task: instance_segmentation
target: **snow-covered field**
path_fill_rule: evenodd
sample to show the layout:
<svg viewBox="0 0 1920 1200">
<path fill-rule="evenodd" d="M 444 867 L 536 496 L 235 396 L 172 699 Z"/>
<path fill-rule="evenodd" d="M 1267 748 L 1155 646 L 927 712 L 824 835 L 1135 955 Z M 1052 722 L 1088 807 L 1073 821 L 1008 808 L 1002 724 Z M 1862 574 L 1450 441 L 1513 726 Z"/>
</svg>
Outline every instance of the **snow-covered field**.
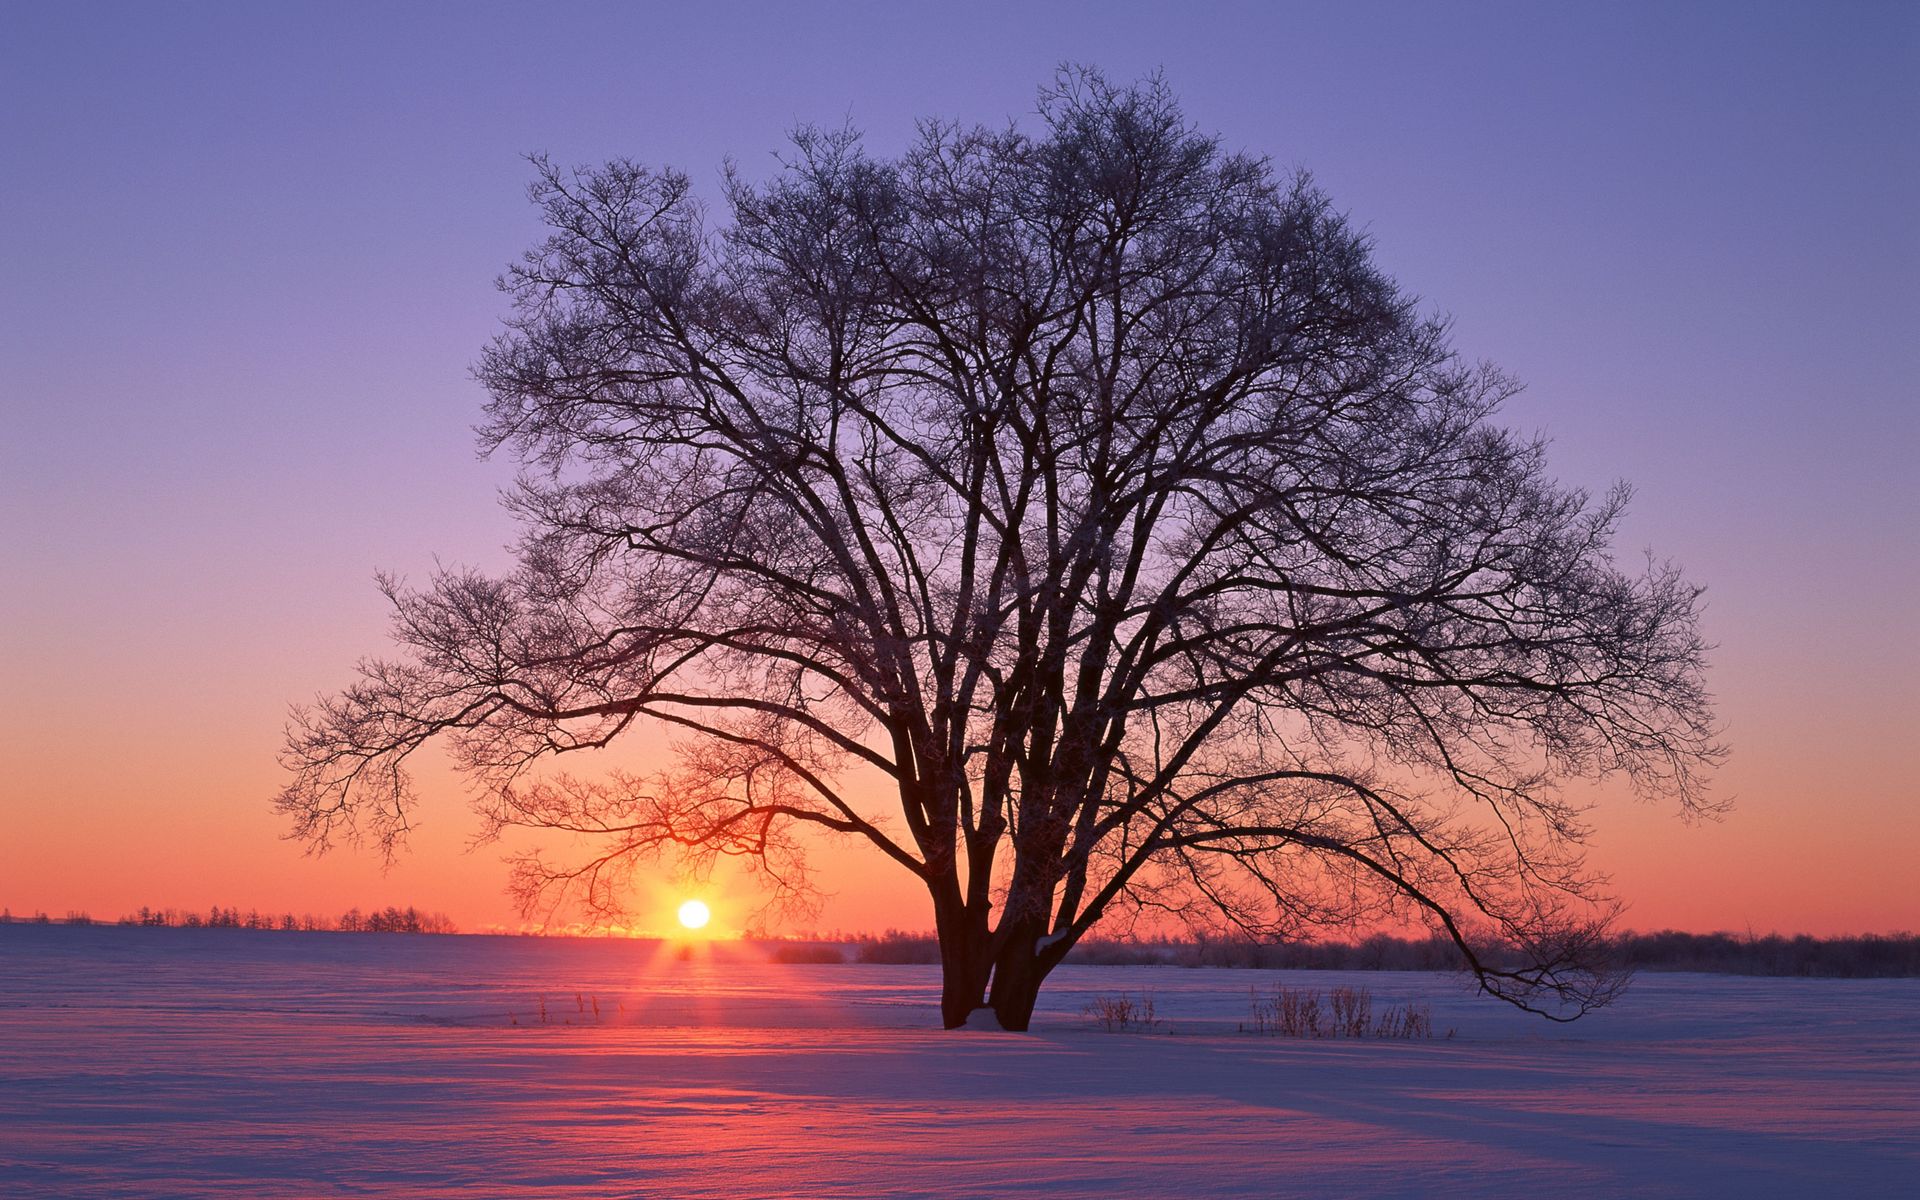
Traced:
<svg viewBox="0 0 1920 1200">
<path fill-rule="evenodd" d="M 1703 975 L 1644 975 L 1617 1008 L 1564 1027 L 1515 1012 L 1443 976 L 1084 967 L 1057 972 L 1030 1035 L 936 1029 L 933 967 L 778 966 L 744 947 L 717 946 L 683 958 L 653 943 L 15 926 L 0 927 L 0 1197 L 487 1197 L 1637 1195 L 1843 1196 L 1920 1194 L 1920 981 L 1763 980 Z M 1440 1037 L 1430 1041 L 1293 1040 L 1243 1034 L 1250 987 L 1368 986 L 1376 1003 L 1429 1002 Z M 1081 1012 L 1091 996 L 1149 992 L 1168 1024 L 1154 1034 L 1100 1032 Z"/>
</svg>

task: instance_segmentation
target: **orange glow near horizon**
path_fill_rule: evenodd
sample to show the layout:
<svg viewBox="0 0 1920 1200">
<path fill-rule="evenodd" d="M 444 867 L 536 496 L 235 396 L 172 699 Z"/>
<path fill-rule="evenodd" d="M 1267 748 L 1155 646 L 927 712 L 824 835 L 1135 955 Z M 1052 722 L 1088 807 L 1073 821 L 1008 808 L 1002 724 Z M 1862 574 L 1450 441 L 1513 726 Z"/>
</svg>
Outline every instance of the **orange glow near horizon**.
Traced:
<svg viewBox="0 0 1920 1200">
<path fill-rule="evenodd" d="M 276 742 L 278 714 L 263 702 L 256 711 L 204 722 L 228 735 L 214 741 L 165 712 L 123 739 L 124 754 L 89 753 L 76 730 L 42 726 L 45 737 L 22 742 L 3 808 L 7 826 L 0 838 L 0 905 L 15 914 L 84 912 L 108 922 L 147 906 L 204 912 L 212 905 L 336 917 L 350 907 L 410 906 L 445 913 L 462 931 L 520 930 L 528 924 L 505 897 L 501 852 L 536 844 L 530 839 L 475 853 L 468 848 L 474 825 L 456 775 L 431 764 L 421 775 L 421 819 L 407 849 L 385 870 L 377 853 L 345 845 L 317 858 L 281 838 L 284 830 L 267 802 L 278 780 L 268 749 Z M 1798 724 L 1833 752 L 1824 760 L 1797 753 L 1794 739 L 1758 736 L 1789 720 L 1785 707 L 1742 698 L 1728 701 L 1736 751 L 1715 789 L 1737 801 L 1725 820 L 1684 824 L 1665 805 L 1636 803 L 1620 789 L 1607 789 L 1593 815 L 1592 863 L 1612 876 L 1612 892 L 1630 905 L 1623 924 L 1628 928 L 1828 935 L 1920 930 L 1920 895 L 1903 884 L 1902 849 L 1918 835 L 1885 715 L 1848 730 L 1836 719 Z M 825 895 L 820 909 L 770 924 L 774 933 L 927 929 L 933 921 L 924 889 L 902 869 L 850 839 L 810 838 L 812 877 Z M 748 873 L 724 863 L 703 890 L 711 917 L 699 940 L 733 935 L 762 898 Z M 632 935 L 692 938 L 674 917 L 689 892 L 666 864 L 640 886 Z M 886 797 L 869 792 L 862 806 L 883 813 Z"/>
</svg>

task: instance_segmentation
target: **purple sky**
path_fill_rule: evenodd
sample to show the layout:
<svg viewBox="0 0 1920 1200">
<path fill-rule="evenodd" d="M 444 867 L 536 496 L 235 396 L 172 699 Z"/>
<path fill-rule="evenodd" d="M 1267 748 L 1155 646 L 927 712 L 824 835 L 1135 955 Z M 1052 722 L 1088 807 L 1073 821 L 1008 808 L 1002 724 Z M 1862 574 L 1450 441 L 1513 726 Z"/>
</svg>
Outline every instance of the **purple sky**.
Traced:
<svg viewBox="0 0 1920 1200">
<path fill-rule="evenodd" d="M 0 902 L 19 909 L 225 903 L 325 908 L 349 894 L 448 909 L 469 926 L 507 917 L 493 855 L 460 856 L 466 814 L 451 796 L 431 809 L 417 861 L 384 878 L 362 861 L 300 859 L 267 809 L 284 703 L 346 682 L 351 661 L 384 641 L 375 568 L 424 575 L 435 559 L 499 563 L 511 528 L 492 503 L 510 465 L 475 461 L 469 429 L 482 397 L 465 372 L 505 309 L 490 280 L 540 233 L 524 194 L 527 151 L 579 163 L 620 155 L 685 167 L 710 188 L 726 155 L 759 172 L 796 121 L 853 122 L 879 151 L 898 149 L 924 115 L 996 122 L 1024 116 L 1057 62 L 1086 61 L 1124 79 L 1162 67 L 1196 122 L 1285 166 L 1304 165 L 1374 239 L 1381 264 L 1456 322 L 1457 343 L 1530 383 L 1506 420 L 1551 434 L 1559 476 L 1595 488 L 1625 477 L 1639 489 L 1621 549 L 1673 557 L 1711 587 L 1708 626 L 1734 759 L 1721 780 L 1740 805 L 1724 824 L 1695 830 L 1650 809 L 1600 813 L 1597 852 L 1636 907 L 1632 923 L 1833 929 L 1920 926 L 1906 855 L 1920 839 L 1920 806 L 1905 749 L 1920 721 L 1920 416 L 1920 5 L 988 5 L 562 5 L 28 4 L 0 6 L 0 706 Z"/>
</svg>

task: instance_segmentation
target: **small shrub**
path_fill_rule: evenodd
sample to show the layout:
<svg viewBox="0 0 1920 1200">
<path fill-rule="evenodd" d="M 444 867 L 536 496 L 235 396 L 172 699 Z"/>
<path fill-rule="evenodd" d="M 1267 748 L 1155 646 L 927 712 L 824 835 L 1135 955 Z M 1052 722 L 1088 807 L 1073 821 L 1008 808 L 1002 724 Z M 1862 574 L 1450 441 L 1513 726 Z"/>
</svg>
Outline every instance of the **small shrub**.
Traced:
<svg viewBox="0 0 1920 1200">
<path fill-rule="evenodd" d="M 1083 1011 L 1089 1018 L 1109 1032 L 1147 1031 L 1163 1022 L 1156 1014 L 1154 999 L 1150 993 L 1142 993 L 1138 998 L 1124 992 L 1093 997 L 1084 1007 Z"/>
<path fill-rule="evenodd" d="M 1321 994 L 1317 989 L 1297 989 L 1277 984 L 1265 998 L 1255 994 L 1253 998 L 1253 1013 L 1256 1032 L 1295 1037 L 1321 1037 L 1323 1024 Z"/>
<path fill-rule="evenodd" d="M 1372 1034 L 1377 1038 L 1407 1039 L 1430 1038 L 1434 1035 L 1429 1006 L 1410 1004 L 1392 1007 L 1383 1013 Z"/>
<path fill-rule="evenodd" d="M 1263 1034 L 1296 1037 L 1323 1037 L 1323 1024 L 1321 994 L 1317 989 L 1298 989 L 1276 984 L 1268 995 L 1262 996 L 1256 990 L 1251 992 L 1252 1020 L 1254 1031 Z"/>
<path fill-rule="evenodd" d="M 1332 989 L 1331 998 L 1333 1031 L 1336 1036 L 1355 1037 L 1365 1036 L 1371 1021 L 1372 1002 L 1370 989 L 1340 986 Z"/>
<path fill-rule="evenodd" d="M 1433 1025 L 1429 1006 L 1412 1004 L 1388 1007 L 1375 1021 L 1370 988 L 1335 987 L 1324 1006 L 1318 989 L 1299 989 L 1278 985 L 1263 996 L 1257 989 L 1250 991 L 1251 1031 L 1263 1035 L 1309 1038 L 1332 1037 L 1395 1039 L 1432 1038 Z"/>
</svg>

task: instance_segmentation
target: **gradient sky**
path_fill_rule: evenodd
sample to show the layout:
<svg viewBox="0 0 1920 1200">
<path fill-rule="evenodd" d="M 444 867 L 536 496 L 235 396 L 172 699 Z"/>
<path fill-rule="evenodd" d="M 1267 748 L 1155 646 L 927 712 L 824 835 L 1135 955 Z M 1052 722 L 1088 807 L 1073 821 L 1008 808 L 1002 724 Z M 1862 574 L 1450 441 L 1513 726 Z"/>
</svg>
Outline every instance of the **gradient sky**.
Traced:
<svg viewBox="0 0 1920 1200">
<path fill-rule="evenodd" d="M 1621 549 L 1673 557 L 1710 588 L 1707 626 L 1732 757 L 1718 784 L 1738 805 L 1722 823 L 1684 826 L 1667 809 L 1608 798 L 1593 847 L 1639 926 L 1833 932 L 1920 929 L 1920 815 L 1912 759 L 1920 717 L 1920 415 L 1920 5 L 1429 5 L 1304 4 L 598 5 L 98 4 L 5 2 L 0 16 L 0 902 L 15 912 L 229 904 L 300 912 L 397 902 L 446 911 L 466 928 L 513 923 L 496 850 L 464 851 L 474 826 L 455 781 L 435 774 L 413 853 L 386 875 L 365 854 L 304 858 L 268 807 L 285 704 L 346 683 L 354 658 L 384 648 L 376 567 L 421 577 L 441 559 L 500 566 L 512 528 L 493 502 L 512 465 L 476 460 L 470 432 L 482 395 L 465 373 L 506 309 L 490 280 L 541 233 L 524 195 L 530 151 L 581 164 L 619 155 L 685 167 L 710 188 L 726 155 L 759 172 L 797 121 L 851 122 L 889 152 L 933 114 L 996 123 L 1032 112 L 1035 89 L 1063 59 L 1093 63 L 1120 79 L 1163 68 L 1196 122 L 1285 166 L 1304 165 L 1374 239 L 1383 266 L 1455 322 L 1457 344 L 1529 382 L 1506 421 L 1551 435 L 1560 478 L 1596 488 L 1623 477 L 1639 489 Z M 873 858 L 826 854 L 823 928 L 926 924 L 922 904 Z M 721 896 L 717 923 L 739 920 L 741 899 Z"/>
</svg>

